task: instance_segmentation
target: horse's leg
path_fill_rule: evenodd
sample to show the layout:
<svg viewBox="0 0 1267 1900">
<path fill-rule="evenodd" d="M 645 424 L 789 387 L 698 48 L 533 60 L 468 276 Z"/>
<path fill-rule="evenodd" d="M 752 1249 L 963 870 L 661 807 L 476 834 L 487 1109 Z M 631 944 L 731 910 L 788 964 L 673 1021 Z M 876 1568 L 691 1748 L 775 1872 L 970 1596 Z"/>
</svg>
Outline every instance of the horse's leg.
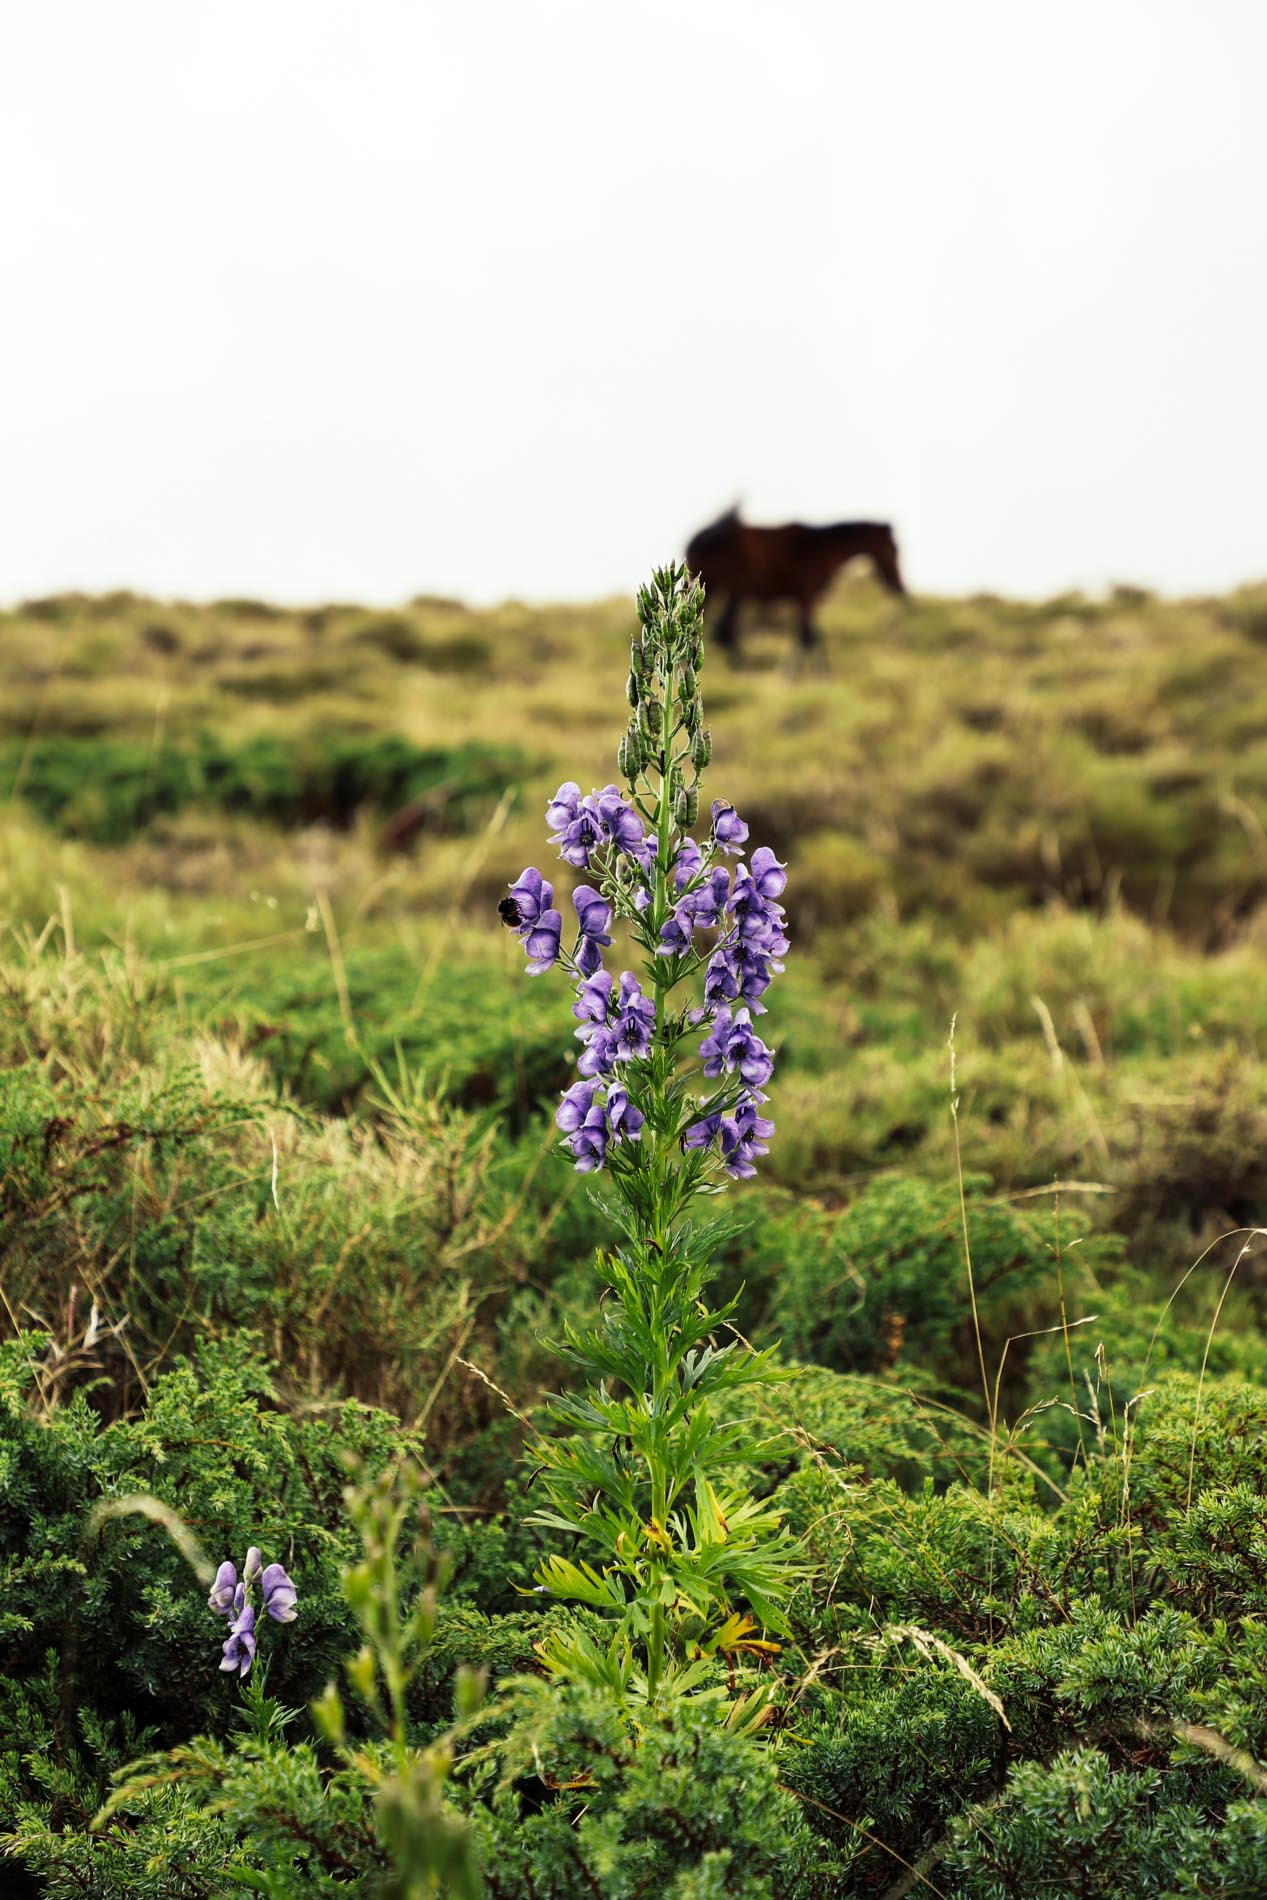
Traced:
<svg viewBox="0 0 1267 1900">
<path fill-rule="evenodd" d="M 796 662 L 815 660 L 815 671 L 826 671 L 826 665 L 824 651 L 819 633 L 813 619 L 813 597 L 802 597 L 797 626 L 797 639 Z M 799 672 L 799 664 L 794 664 L 794 670 Z"/>
<path fill-rule="evenodd" d="M 723 648 L 733 660 L 739 658 L 738 639 L 738 623 L 737 619 L 738 601 L 737 595 L 731 593 L 727 598 L 717 617 L 714 629 L 714 636 L 719 646 Z"/>
</svg>

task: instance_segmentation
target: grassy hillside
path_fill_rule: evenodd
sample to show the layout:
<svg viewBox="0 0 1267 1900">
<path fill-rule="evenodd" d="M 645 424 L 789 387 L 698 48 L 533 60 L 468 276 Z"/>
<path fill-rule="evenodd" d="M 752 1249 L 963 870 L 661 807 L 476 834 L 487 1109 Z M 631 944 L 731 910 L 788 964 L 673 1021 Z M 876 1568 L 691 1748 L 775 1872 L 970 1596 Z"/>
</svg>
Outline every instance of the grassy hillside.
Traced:
<svg viewBox="0 0 1267 1900">
<path fill-rule="evenodd" d="M 1221 1550 L 1221 1578 L 1180 1607 L 1233 1620 L 1262 1597 L 1261 1477 L 1208 1422 L 1260 1443 L 1267 1396 L 1267 1111 L 1267 586 L 1217 600 L 1167 602 L 1124 588 L 1103 601 L 891 600 L 860 579 L 832 595 L 822 669 L 795 671 L 789 625 L 752 627 L 742 668 L 710 654 L 702 685 L 714 740 L 710 782 L 788 862 L 792 954 L 767 1024 L 780 1056 L 770 1161 L 733 1199 L 745 1224 L 724 1259 L 748 1335 L 808 1367 L 770 1423 L 794 1435 L 764 1474 L 837 1582 L 808 1586 L 788 1667 L 850 1702 L 848 1722 L 805 1692 L 810 1768 L 789 1777 L 842 1857 L 827 1894 L 883 1893 L 901 1869 L 868 1863 L 854 1820 L 914 1862 L 935 1841 L 940 1892 L 1027 1895 L 1023 1840 L 991 1887 L 963 1803 L 995 1797 L 1015 1766 L 1050 1771 L 1052 1706 L 1079 1707 L 1069 1731 L 1117 1776 L 1133 1767 L 1127 1742 L 1104 1744 L 1095 1698 L 1065 1652 L 1031 1653 L 1052 1591 L 1054 1628 L 1094 1597 L 1122 1640 L 1171 1599 L 1180 1568 Z M 213 1395 L 248 1361 L 264 1412 L 297 1424 L 356 1399 L 419 1432 L 465 1601 L 517 1630 L 529 1546 L 514 1462 L 526 1420 L 561 1374 L 550 1340 L 594 1304 L 585 1265 L 606 1229 L 582 1182 L 551 1155 L 553 1107 L 575 1054 L 565 994 L 550 978 L 527 979 L 495 905 L 525 863 L 553 872 L 540 813 L 560 780 L 606 784 L 624 719 L 630 605 L 478 611 L 427 598 L 393 612 L 226 601 L 200 607 L 123 595 L 30 602 L 0 620 L 0 1333 L 26 1336 L 12 1403 L 47 1429 L 136 1432 L 174 1379 Z M 943 1654 L 930 1714 L 927 1653 L 852 1685 L 840 1654 L 878 1621 L 932 1628 L 1028 1698 L 1024 1741 L 973 1740 L 985 1705 Z M 913 1726 L 932 1758 L 943 1723 L 963 1758 L 947 1782 L 882 1791 L 868 1780 L 886 1736 Z M 25 1860 L 53 1894 L 88 1889 L 30 1819 Z M 182 1734 L 155 1656 L 132 1685 L 166 1742 Z M 47 1628 L 26 1610 L 8 1671 L 37 1680 Z M 1215 1721 L 1212 1685 L 1231 1664 L 1203 1651 L 1189 1719 Z M 1233 1778 L 1210 1799 L 1190 1759 L 1183 1788 L 1224 1828 Z M 1245 1511 L 1195 1525 L 1203 1474 Z M 298 1522 L 318 1455 L 306 1450 L 284 1508 Z M 970 1603 L 946 1577 L 977 1576 L 989 1519 L 989 1578 Z M 33 1546 L 21 1525 L 0 1546 L 24 1578 Z M 285 1694 L 314 1694 L 326 1656 L 314 1652 Z M 162 1490 L 162 1457 L 146 1452 L 128 1478 Z M 204 1533 L 224 1508 L 194 1466 Z M 1098 1814 L 1120 1797 L 1083 1765 Z M 1135 1767 L 1171 1761 L 1134 1735 Z M 1267 1746 L 1247 1713 L 1236 1746 Z M 1104 1894 L 1132 1892 L 1106 1860 Z M 1254 1856 L 1228 1834 L 1229 1868 Z"/>
</svg>

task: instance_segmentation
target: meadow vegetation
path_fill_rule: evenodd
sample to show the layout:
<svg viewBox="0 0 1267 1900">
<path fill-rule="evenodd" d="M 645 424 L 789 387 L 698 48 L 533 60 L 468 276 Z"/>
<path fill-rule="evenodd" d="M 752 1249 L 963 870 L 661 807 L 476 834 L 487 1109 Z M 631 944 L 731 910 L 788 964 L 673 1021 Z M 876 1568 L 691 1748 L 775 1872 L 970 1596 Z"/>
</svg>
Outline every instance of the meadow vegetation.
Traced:
<svg viewBox="0 0 1267 1900">
<path fill-rule="evenodd" d="M 631 604 L 479 610 L 424 597 L 396 611 L 64 596 L 0 614 L 0 1821 L 15 1893 L 158 1897 L 391 1891 L 394 1842 L 425 1836 L 452 1849 L 431 1890 L 519 1897 L 892 1896 L 1267 1896 L 1267 1253 L 1267 587 L 1220 599 L 894 600 L 852 580 L 825 607 L 826 671 L 792 671 L 789 628 L 755 629 L 741 670 L 709 654 L 703 685 L 714 746 L 708 781 L 788 863 L 791 954 L 768 1025 L 778 1050 L 777 1133 L 758 1179 L 733 1189 L 716 1290 L 796 1375 L 734 1414 L 754 1424 L 748 1482 L 785 1514 L 805 1561 L 777 1655 L 736 1649 L 725 1668 L 769 1691 L 774 1720 L 747 1736 L 682 1706 L 632 1726 L 593 1684 L 545 1691 L 539 1652 L 562 1612 L 531 1588 L 543 1548 L 521 1455 L 566 1371 L 551 1342 L 597 1313 L 593 1255 L 611 1234 L 584 1181 L 555 1157 L 554 1104 L 576 1071 L 571 1018 L 496 921 L 507 882 L 543 856 L 541 810 L 563 778 L 606 783 L 623 723 Z M 337 1735 L 307 1711 L 367 1635 L 343 1573 L 388 1562 L 370 1505 L 349 1516 L 342 1453 L 355 1454 L 364 1499 L 403 1456 L 426 1473 L 429 1531 L 417 1557 L 401 1532 L 402 1602 L 443 1583 L 405 1671 L 403 1753 L 353 1678 Z M 180 1514 L 213 1564 L 258 1540 L 296 1579 L 301 1615 L 269 1642 L 268 1684 L 251 1699 L 222 1676 L 204 1589 L 161 1521 L 92 1510 L 142 1494 Z"/>
</svg>

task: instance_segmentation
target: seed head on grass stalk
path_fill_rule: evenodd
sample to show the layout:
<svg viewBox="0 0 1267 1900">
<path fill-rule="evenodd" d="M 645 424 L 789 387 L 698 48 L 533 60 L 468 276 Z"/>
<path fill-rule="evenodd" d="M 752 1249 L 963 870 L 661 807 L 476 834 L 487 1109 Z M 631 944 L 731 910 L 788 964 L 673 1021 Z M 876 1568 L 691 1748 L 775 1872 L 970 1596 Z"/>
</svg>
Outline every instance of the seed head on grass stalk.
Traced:
<svg viewBox="0 0 1267 1900">
<path fill-rule="evenodd" d="M 561 786 L 546 810 L 552 845 L 586 880 L 571 897 L 576 929 L 565 932 L 551 885 L 534 866 L 524 870 L 500 906 L 503 921 L 524 941 L 530 975 L 561 968 L 574 984 L 579 1076 L 557 1107 L 561 1152 L 579 1172 L 605 1176 L 611 1189 L 601 1202 L 623 1239 L 596 1262 L 605 1290 L 598 1324 L 566 1331 L 561 1349 L 587 1383 L 551 1402 L 552 1432 L 530 1452 L 545 1499 L 535 1521 L 567 1535 L 574 1555 L 551 1555 L 537 1572 L 538 1589 L 597 1611 L 613 1624 L 606 1647 L 577 1631 L 548 1645 L 545 1660 L 559 1672 L 615 1685 L 627 1702 L 676 1690 L 707 1693 L 717 1657 L 771 1649 L 760 1632 L 783 1630 L 782 1606 L 800 1571 L 778 1513 L 752 1496 L 743 1473 L 758 1450 L 746 1423 L 719 1421 L 711 1404 L 721 1391 L 778 1380 L 767 1353 L 748 1350 L 729 1326 L 736 1301 L 711 1309 L 703 1296 L 724 1224 L 697 1209 L 731 1180 L 752 1177 L 775 1129 L 763 1110 L 775 1056 L 753 1027 L 788 946 L 782 905 L 786 870 L 767 846 L 747 852 L 749 829 L 730 802 L 715 800 L 705 835 L 698 837 L 702 776 L 712 753 L 700 696 L 703 593 L 680 566 L 668 568 L 641 591 L 626 692 L 632 715 L 616 756 L 623 781 L 583 795 L 575 780 Z M 606 968 L 615 926 L 624 925 L 640 952 L 641 971 Z"/>
</svg>

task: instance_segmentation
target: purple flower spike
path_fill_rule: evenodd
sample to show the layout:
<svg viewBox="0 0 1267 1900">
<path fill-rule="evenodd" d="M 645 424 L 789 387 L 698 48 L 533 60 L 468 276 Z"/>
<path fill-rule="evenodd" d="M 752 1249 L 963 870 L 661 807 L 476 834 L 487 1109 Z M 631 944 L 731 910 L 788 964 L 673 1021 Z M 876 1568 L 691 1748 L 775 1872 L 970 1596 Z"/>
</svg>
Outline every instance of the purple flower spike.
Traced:
<svg viewBox="0 0 1267 1900">
<path fill-rule="evenodd" d="M 215 1614 L 232 1617 L 235 1611 L 235 1597 L 239 1587 L 236 1567 L 227 1560 L 218 1567 L 207 1605 Z"/>
<path fill-rule="evenodd" d="M 236 1673 L 243 1678 L 250 1670 L 256 1651 L 256 1639 L 254 1634 L 255 1610 L 248 1604 L 241 1608 L 223 1648 L 223 1659 L 220 1665 L 221 1672 Z"/>
<path fill-rule="evenodd" d="M 712 807 L 713 837 L 720 848 L 727 853 L 737 853 L 749 836 L 748 827 L 739 817 L 733 805 L 721 800 L 714 802 Z"/>
<path fill-rule="evenodd" d="M 268 1616 L 279 1623 L 287 1623 L 294 1620 L 297 1613 L 297 1594 L 296 1587 L 280 1563 L 272 1563 L 263 1569 L 261 1580 L 264 1608 Z"/>
</svg>

